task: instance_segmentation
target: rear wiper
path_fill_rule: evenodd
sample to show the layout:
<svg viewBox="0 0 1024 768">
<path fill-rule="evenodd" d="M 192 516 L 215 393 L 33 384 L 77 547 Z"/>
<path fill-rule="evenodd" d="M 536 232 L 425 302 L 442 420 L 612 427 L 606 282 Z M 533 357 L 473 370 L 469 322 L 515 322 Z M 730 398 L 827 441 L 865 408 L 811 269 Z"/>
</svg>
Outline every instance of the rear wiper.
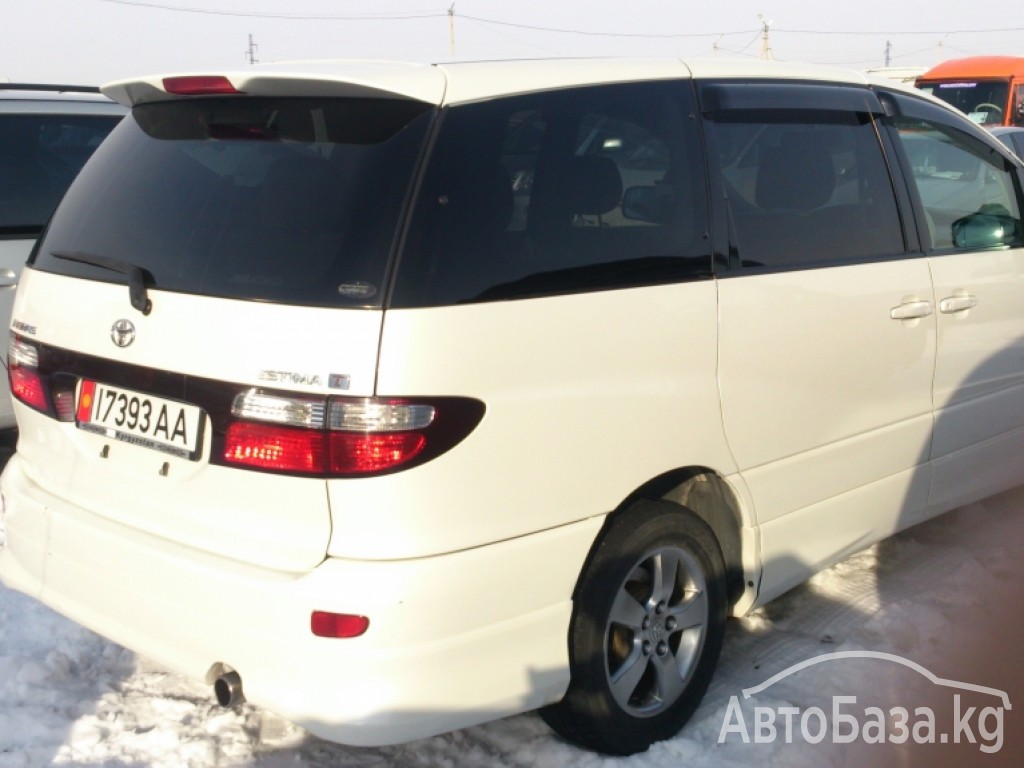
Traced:
<svg viewBox="0 0 1024 768">
<path fill-rule="evenodd" d="M 148 315 L 152 308 L 152 302 L 148 299 L 145 280 L 147 273 L 143 268 L 125 261 L 78 251 L 72 252 L 53 251 L 50 255 L 59 259 L 87 264 L 125 275 L 128 279 L 131 305 L 144 315 Z"/>
</svg>

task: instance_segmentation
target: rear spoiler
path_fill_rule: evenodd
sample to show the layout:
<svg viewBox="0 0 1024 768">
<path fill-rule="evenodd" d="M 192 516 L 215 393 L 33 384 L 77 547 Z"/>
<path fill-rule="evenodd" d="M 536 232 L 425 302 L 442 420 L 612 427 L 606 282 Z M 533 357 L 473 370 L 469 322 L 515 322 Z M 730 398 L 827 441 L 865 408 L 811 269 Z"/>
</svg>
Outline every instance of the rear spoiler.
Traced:
<svg viewBox="0 0 1024 768">
<path fill-rule="evenodd" d="M 414 100 L 436 105 L 441 103 L 446 89 L 446 78 L 442 71 L 431 65 L 382 62 L 349 61 L 345 62 L 312 62 L 272 65 L 240 71 L 173 74 L 112 82 L 100 87 L 102 93 L 125 106 L 130 106 L 191 96 L 232 93 L 260 96 L 299 97 L 354 97 Z M 199 83 L 217 81 L 227 84 L 222 90 L 197 90 L 189 92 L 179 86 L 188 81 Z"/>
</svg>

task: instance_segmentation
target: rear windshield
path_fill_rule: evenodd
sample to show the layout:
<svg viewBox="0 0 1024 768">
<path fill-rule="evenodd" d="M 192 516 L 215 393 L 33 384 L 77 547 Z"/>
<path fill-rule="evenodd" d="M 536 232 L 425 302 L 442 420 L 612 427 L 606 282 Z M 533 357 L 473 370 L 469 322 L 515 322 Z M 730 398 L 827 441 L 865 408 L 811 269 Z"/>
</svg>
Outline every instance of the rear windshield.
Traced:
<svg viewBox="0 0 1024 768">
<path fill-rule="evenodd" d="M 116 116 L 78 116 L 54 114 L 20 115 L 0 114 L 0 235 L 39 235 L 65 191 L 85 162 L 120 119 Z"/>
<path fill-rule="evenodd" d="M 981 125 L 996 125 L 1005 123 L 1004 111 L 1006 107 L 1009 93 L 1009 84 L 1005 81 L 984 81 L 962 80 L 954 82 L 932 83 L 921 83 L 920 88 L 924 91 L 939 98 L 962 111 L 974 122 Z"/>
<path fill-rule="evenodd" d="M 142 269 L 146 284 L 159 289 L 197 294 L 315 306 L 379 306 L 396 229 L 433 109 L 421 102 L 381 99 L 273 99 L 228 97 L 157 103 L 137 107 L 86 167 L 60 207 L 31 263 L 43 270 L 103 281 L 124 282 L 124 275 L 83 262 L 112 259 Z M 77 260 L 57 258 L 53 254 L 76 254 Z"/>
</svg>

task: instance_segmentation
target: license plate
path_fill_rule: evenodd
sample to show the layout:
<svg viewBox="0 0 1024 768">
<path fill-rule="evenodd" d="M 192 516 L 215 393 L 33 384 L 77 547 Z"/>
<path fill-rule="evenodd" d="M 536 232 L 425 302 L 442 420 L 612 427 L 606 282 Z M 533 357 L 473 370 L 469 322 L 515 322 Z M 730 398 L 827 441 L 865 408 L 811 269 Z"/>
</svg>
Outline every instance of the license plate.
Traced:
<svg viewBox="0 0 1024 768">
<path fill-rule="evenodd" d="M 203 411 L 196 406 L 132 391 L 85 379 L 82 383 L 78 401 L 76 422 L 78 427 L 114 439 L 192 460 L 198 459 L 204 419 Z"/>
</svg>

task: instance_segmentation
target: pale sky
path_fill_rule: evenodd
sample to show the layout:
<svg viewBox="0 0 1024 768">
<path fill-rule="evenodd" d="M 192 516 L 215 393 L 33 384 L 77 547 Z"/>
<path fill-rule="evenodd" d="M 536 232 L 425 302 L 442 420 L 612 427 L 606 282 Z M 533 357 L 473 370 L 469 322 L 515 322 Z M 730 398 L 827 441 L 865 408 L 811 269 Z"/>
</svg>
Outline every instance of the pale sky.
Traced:
<svg viewBox="0 0 1024 768">
<path fill-rule="evenodd" d="M 1001 0 L 971 3 L 949 0 L 915 3 L 874 0 L 537 0 L 343 0 L 0 0 L 0 78 L 16 82 L 50 82 L 93 85 L 138 75 L 245 69 L 251 34 L 256 59 L 261 62 L 324 58 L 367 58 L 419 61 L 434 61 L 563 56 L 706 56 L 757 57 L 762 51 L 762 20 L 769 23 L 769 42 L 773 58 L 863 68 L 885 66 L 887 43 L 891 66 L 930 66 L 946 59 L 981 54 L 1024 55 L 1024 3 Z M 449 22 L 454 21 L 454 54 Z"/>
</svg>

